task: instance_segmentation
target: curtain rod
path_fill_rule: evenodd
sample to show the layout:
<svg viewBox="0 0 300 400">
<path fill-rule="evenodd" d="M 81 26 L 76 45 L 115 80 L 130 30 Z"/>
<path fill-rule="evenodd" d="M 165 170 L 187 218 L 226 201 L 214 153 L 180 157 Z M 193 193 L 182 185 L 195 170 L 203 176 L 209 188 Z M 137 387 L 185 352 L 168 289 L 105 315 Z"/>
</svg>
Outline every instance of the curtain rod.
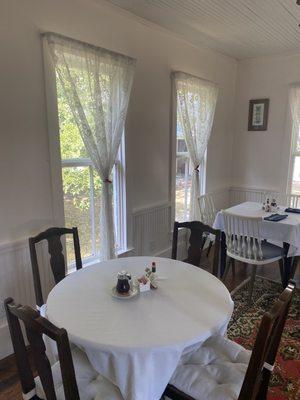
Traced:
<svg viewBox="0 0 300 400">
<path fill-rule="evenodd" d="M 300 82 L 299 81 L 297 82 L 293 82 L 289 84 L 290 88 L 294 88 L 292 87 L 296 88 L 300 87 Z"/>
<path fill-rule="evenodd" d="M 86 42 L 76 39 L 60 34 L 52 32 L 47 31 L 45 32 L 40 32 L 41 37 L 53 36 L 63 40 L 65 40 L 81 46 L 87 46 L 95 50 L 96 51 L 101 51 L 109 53 L 107 54 L 117 55 L 122 57 L 135 63 L 138 61 L 134 58 L 118 52 L 111 50 Z"/>
<path fill-rule="evenodd" d="M 175 76 L 177 74 L 183 74 L 187 76 L 192 78 L 201 80 L 214 85 L 216 86 L 220 86 L 217 83 L 204 78 L 202 78 L 198 76 L 188 73 L 187 73 L 183 71 L 172 71 L 171 74 L 171 76 Z"/>
</svg>

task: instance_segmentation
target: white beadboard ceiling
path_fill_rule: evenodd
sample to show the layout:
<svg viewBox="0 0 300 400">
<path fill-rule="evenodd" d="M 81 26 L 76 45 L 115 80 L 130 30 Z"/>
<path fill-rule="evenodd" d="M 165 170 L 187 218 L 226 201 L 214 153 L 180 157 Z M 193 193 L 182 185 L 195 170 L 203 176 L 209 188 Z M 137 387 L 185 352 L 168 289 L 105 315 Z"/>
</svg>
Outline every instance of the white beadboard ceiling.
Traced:
<svg viewBox="0 0 300 400">
<path fill-rule="evenodd" d="M 300 6 L 296 6 L 296 0 L 106 0 L 136 15 L 159 25 L 175 33 L 196 46 L 206 46 L 239 59 L 274 54 L 300 51 Z"/>
</svg>

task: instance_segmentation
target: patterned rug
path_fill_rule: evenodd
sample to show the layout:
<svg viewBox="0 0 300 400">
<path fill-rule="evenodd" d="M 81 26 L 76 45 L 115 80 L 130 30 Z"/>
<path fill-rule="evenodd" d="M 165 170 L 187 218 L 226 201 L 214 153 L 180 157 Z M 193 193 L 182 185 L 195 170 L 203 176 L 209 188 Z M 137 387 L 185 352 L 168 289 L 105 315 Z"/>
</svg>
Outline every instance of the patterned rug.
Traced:
<svg viewBox="0 0 300 400">
<path fill-rule="evenodd" d="M 293 400 L 300 399 L 300 290 L 297 289 L 291 305 L 277 356 L 276 363 L 269 389 L 268 400 Z M 257 276 L 253 293 L 253 302 L 251 306 L 247 305 L 248 284 L 241 287 L 232 295 L 235 305 L 234 313 L 229 325 L 228 334 L 229 338 L 239 343 L 248 349 L 252 349 L 263 313 L 270 308 L 279 295 L 283 291 L 281 284 Z"/>
</svg>

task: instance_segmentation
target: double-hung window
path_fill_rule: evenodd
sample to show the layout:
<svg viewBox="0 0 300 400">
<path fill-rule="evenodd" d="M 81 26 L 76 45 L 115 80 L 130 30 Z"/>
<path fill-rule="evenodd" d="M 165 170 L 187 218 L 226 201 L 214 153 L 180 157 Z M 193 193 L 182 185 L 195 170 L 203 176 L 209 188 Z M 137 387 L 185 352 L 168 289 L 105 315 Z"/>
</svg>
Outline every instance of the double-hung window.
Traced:
<svg viewBox="0 0 300 400">
<path fill-rule="evenodd" d="M 93 167 L 92 162 L 88 155 L 73 114 L 70 108 L 64 91 L 56 72 L 56 86 L 58 113 L 59 131 L 59 139 L 61 162 L 61 169 L 63 192 L 63 202 L 65 226 L 70 227 L 76 226 L 79 232 L 81 251 L 81 255 L 84 263 L 90 262 L 99 258 L 99 245 L 101 240 L 100 231 L 100 211 L 101 207 L 100 190 L 103 183 Z M 124 134 L 114 166 L 110 188 L 113 192 L 113 204 L 114 212 L 115 230 L 117 253 L 126 248 L 126 210 L 125 193 Z M 72 268 L 75 258 L 72 238 L 66 238 L 66 251 L 68 266 Z M 80 88 L 80 82 L 78 82 L 77 90 L 84 90 L 84 83 Z"/>
<path fill-rule="evenodd" d="M 218 86 L 214 83 L 183 72 L 178 71 L 172 73 L 174 92 L 176 103 L 176 119 L 174 118 L 176 129 L 176 174 L 175 197 L 175 217 L 177 221 L 200 219 L 200 214 L 199 198 L 205 191 L 205 175 L 206 151 L 212 128 L 215 110 L 218 94 Z"/>
<path fill-rule="evenodd" d="M 183 130 L 180 121 L 178 109 L 179 105 L 177 103 L 176 118 L 176 173 L 175 196 L 175 220 L 181 222 L 186 221 L 190 219 L 190 204 L 191 198 L 192 176 L 194 170 L 190 158 L 184 136 Z M 200 181 L 201 182 L 199 195 L 205 193 L 206 164 L 206 154 L 199 167 Z"/>
</svg>

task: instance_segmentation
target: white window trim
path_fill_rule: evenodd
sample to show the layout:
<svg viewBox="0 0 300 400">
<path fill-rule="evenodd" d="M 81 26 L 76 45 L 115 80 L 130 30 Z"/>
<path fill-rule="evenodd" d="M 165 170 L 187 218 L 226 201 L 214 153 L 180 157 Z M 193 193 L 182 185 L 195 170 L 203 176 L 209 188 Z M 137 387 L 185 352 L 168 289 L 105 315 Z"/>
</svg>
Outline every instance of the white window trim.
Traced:
<svg viewBox="0 0 300 400">
<path fill-rule="evenodd" d="M 87 158 L 83 159 L 73 159 L 61 160 L 60 139 L 58 109 L 56 85 L 56 79 L 55 68 L 49 55 L 46 43 L 42 40 L 43 46 L 43 53 L 45 85 L 45 93 L 47 113 L 48 136 L 49 144 L 50 168 L 50 174 L 52 190 L 52 212 L 54 225 L 59 226 L 65 226 L 64 203 L 62 172 L 62 165 L 78 166 L 78 162 L 82 163 L 87 166 L 92 166 L 91 160 Z M 123 133 L 119 151 L 119 156 L 117 161 L 119 174 L 116 177 L 114 173 L 114 205 L 118 197 L 118 220 L 120 223 L 119 235 L 117 242 L 119 246 L 117 250 L 117 255 L 123 255 L 133 250 L 133 248 L 127 246 L 127 206 L 125 153 L 125 136 Z M 99 261 L 99 253 L 82 259 L 83 265 L 93 263 Z M 69 263 L 68 269 L 72 268 L 72 263 Z"/>
<path fill-rule="evenodd" d="M 173 230 L 173 226 L 176 216 L 176 162 L 178 157 L 177 154 L 177 101 L 176 90 L 174 82 L 171 77 L 172 85 L 172 104 L 171 111 L 172 109 L 171 122 L 171 157 L 170 161 L 171 179 L 170 189 L 171 209 L 171 233 Z M 207 157 L 207 149 L 205 155 L 199 167 L 200 175 L 200 195 L 206 194 L 206 179 Z"/>
</svg>

